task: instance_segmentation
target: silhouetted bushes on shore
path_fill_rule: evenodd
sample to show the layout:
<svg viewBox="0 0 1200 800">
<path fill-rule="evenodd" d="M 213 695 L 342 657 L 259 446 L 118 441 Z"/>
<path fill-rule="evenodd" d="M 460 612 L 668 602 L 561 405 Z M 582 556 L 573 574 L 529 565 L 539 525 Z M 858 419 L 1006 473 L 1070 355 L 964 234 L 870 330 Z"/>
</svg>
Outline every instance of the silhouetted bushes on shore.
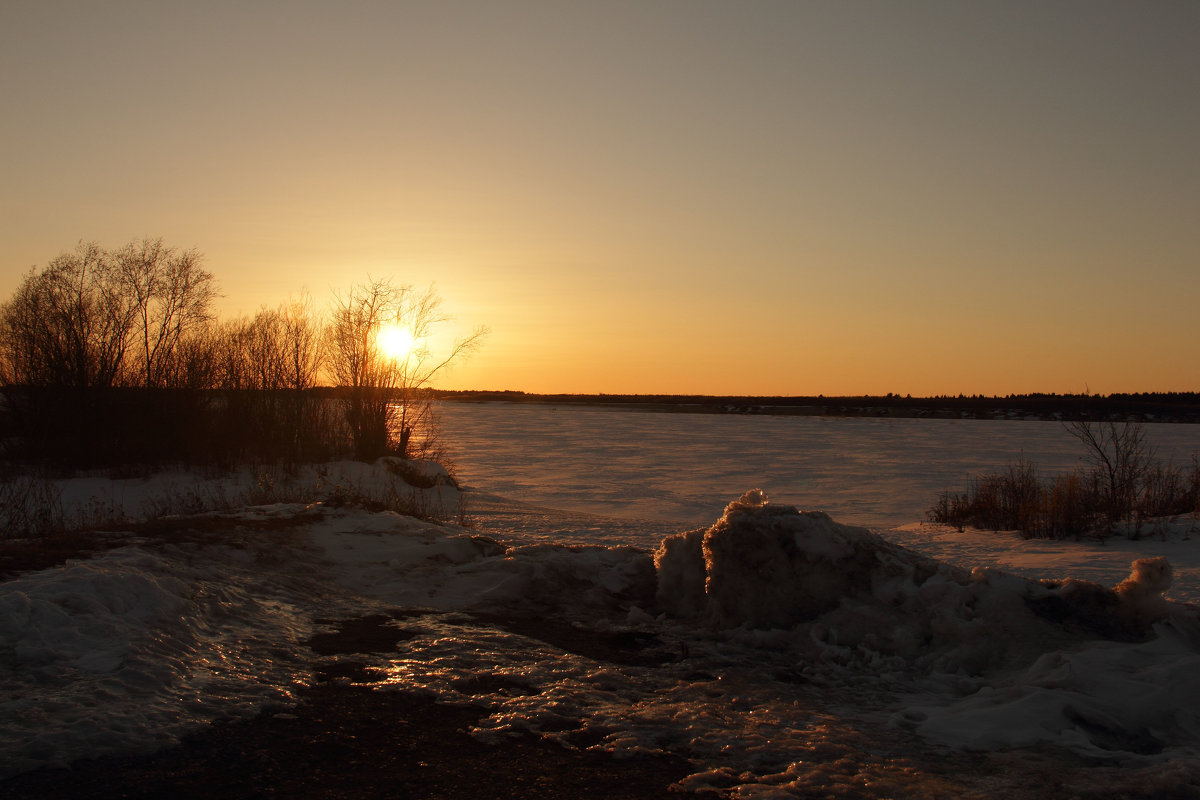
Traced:
<svg viewBox="0 0 1200 800">
<path fill-rule="evenodd" d="M 85 389 L 9 385 L 0 389 L 0 458 L 10 463 L 35 465 L 66 470 L 180 464 L 226 467 L 244 463 L 275 464 L 315 463 L 356 456 L 355 438 L 346 421 L 345 407 L 351 400 L 350 389 L 319 387 L 303 390 L 226 390 L 117 388 Z M 408 394 L 410 404 L 416 398 L 424 415 L 418 419 L 410 408 L 407 456 L 437 459 L 443 457 L 436 422 L 428 407 L 432 401 L 419 392 Z M 402 404 L 400 392 L 381 393 L 382 403 Z M 378 453 L 400 455 L 395 449 Z"/>
<path fill-rule="evenodd" d="M 1132 540 L 1157 531 L 1165 519 L 1191 514 L 1194 522 L 1200 522 L 1200 459 L 1194 456 L 1188 469 L 1156 461 L 1144 443 L 1141 426 L 1136 423 L 1075 423 L 1068 426 L 1084 445 L 1089 468 L 1051 476 L 1040 476 L 1037 465 L 1024 459 L 999 471 L 978 475 L 964 492 L 945 491 L 927 514 L 930 521 L 955 526 L 961 530 L 968 526 L 982 529 L 1019 531 L 1030 538 L 1073 538 L 1109 535 L 1119 531 Z"/>
<path fill-rule="evenodd" d="M 3 391 L 3 457 L 10 462 L 79 469 L 178 463 L 225 466 L 241 463 L 301 463 L 327 460 L 349 454 L 349 439 L 335 394 L 327 390 L 292 391 L 104 388 L 100 389 L 67 389 L 59 387 L 6 386 Z"/>
</svg>

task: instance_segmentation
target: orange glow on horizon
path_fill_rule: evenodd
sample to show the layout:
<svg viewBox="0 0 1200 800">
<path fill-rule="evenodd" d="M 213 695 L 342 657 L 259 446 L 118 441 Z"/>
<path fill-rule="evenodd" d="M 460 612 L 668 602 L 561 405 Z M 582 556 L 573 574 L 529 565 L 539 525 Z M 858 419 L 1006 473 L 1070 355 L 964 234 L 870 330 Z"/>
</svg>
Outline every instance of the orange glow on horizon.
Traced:
<svg viewBox="0 0 1200 800">
<path fill-rule="evenodd" d="M 561 4 L 526 15 L 483 0 L 451 4 L 372 3 L 353 15 L 331 4 L 136 9 L 100 4 L 17 3 L 0 26 L 0 48 L 10 82 L 0 148 L 15 154 L 0 185 L 0 303 L 29 271 L 85 240 L 112 247 L 147 236 L 202 252 L 221 289 L 218 318 L 234 320 L 307 291 L 319 316 L 336 292 L 372 276 L 436 290 L 454 320 L 414 346 L 434 360 L 480 324 L 492 331 L 478 352 L 436 376 L 440 388 L 539 392 L 770 395 L 905 395 L 1179 391 L 1200 390 L 1200 341 L 1193 322 L 1200 299 L 1200 239 L 1195 234 L 1200 104 L 1194 103 L 1196 4 L 1105 4 L 1086 16 L 1063 4 L 961 4 L 948 14 L 919 3 L 716 3 L 689 15 L 673 3 Z M 414 344 L 390 333 L 379 349 L 402 359 Z M 96 135 L 79 136 L 80 117 Z"/>
</svg>

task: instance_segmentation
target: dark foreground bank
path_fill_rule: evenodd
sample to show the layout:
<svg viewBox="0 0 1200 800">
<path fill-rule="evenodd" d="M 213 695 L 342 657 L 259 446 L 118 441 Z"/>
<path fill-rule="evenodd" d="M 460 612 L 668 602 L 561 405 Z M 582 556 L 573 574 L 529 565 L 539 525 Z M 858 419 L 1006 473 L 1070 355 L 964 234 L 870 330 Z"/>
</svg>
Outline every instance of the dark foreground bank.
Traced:
<svg viewBox="0 0 1200 800">
<path fill-rule="evenodd" d="M 337 633 L 314 636 L 316 684 L 301 690 L 295 707 L 268 709 L 252 719 L 219 722 L 156 754 L 79 761 L 68 769 L 43 769 L 0 782 L 0 796 L 10 799 L 125 798 L 191 800 L 254 798 L 476 798 L 480 800 L 516 800 L 520 798 L 606 798 L 635 800 L 682 796 L 668 788 L 691 772 L 685 759 L 665 756 L 620 759 L 583 749 L 573 750 L 527 735 L 499 745 L 483 745 L 465 732 L 486 712 L 441 704 L 419 694 L 374 686 L 378 673 L 361 663 L 338 656 L 384 652 L 395 646 L 395 634 L 380 617 L 341 623 Z M 594 646 L 612 650 L 613 658 L 635 657 L 636 644 L 598 642 Z M 494 690 L 481 675 L 480 691 Z"/>
</svg>

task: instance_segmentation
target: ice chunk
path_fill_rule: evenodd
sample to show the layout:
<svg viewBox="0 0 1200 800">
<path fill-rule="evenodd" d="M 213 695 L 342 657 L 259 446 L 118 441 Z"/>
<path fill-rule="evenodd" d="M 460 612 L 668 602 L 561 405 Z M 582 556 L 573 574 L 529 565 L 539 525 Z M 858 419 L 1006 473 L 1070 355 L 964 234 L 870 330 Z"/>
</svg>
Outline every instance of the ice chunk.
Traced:
<svg viewBox="0 0 1200 800">
<path fill-rule="evenodd" d="M 1145 625 L 1161 620 L 1167 616 L 1168 607 L 1163 595 L 1172 586 L 1173 572 L 1170 563 L 1163 557 L 1137 559 L 1131 563 L 1131 575 L 1115 587 L 1116 594 L 1120 597 L 1125 613 L 1132 617 L 1135 622 Z"/>
<path fill-rule="evenodd" d="M 665 538 L 653 556 L 658 577 L 656 600 L 661 609 L 674 616 L 688 618 L 700 615 L 706 608 L 705 584 L 706 575 L 702 544 L 706 529 L 697 529 Z"/>
<path fill-rule="evenodd" d="M 874 584 L 891 597 L 911 592 L 916 562 L 927 561 L 889 544 L 861 528 L 839 525 L 822 512 L 802 512 L 791 506 L 770 504 L 762 490 L 752 490 L 727 506 L 722 517 L 706 531 L 692 531 L 664 539 L 655 555 L 658 578 L 657 600 L 661 609 L 674 616 L 689 617 L 704 615 L 721 627 L 790 627 L 835 609 L 844 597 L 872 593 Z"/>
</svg>

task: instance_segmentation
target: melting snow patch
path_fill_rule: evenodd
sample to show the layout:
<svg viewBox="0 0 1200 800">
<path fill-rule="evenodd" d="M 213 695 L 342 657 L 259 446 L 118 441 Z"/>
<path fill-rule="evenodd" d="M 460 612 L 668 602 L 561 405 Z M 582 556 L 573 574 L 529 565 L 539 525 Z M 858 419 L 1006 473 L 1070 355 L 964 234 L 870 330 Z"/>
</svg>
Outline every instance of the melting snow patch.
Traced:
<svg viewBox="0 0 1200 800">
<path fill-rule="evenodd" d="M 207 719 L 252 711 L 307 679 L 312 654 L 303 649 L 316 616 L 409 608 L 408 636 L 372 665 L 393 686 L 485 708 L 475 734 L 488 741 L 530 730 L 568 746 L 622 754 L 672 752 L 693 759 L 697 771 L 681 785 L 754 797 L 834 793 L 833 787 L 875 786 L 882 794 L 908 795 L 931 776 L 875 754 L 902 738 L 911 752 L 955 747 L 981 751 L 1051 743 L 1106 760 L 1170 765 L 1185 780 L 1200 773 L 1200 624 L 1193 609 L 1165 601 L 1173 570 L 1162 558 L 1137 561 L 1129 578 L 1112 588 L 1082 580 L 1034 581 L 992 568 L 966 569 L 937 562 L 825 515 L 772 504 L 757 490 L 729 504 L 713 526 L 668 536 L 654 553 L 628 546 L 505 545 L 472 531 L 385 512 L 329 510 L 271 541 L 233 546 L 177 543 L 125 548 L 9 581 L 0 586 L 0 750 L 10 771 L 161 744 Z M 640 656 L 621 659 L 623 645 Z"/>
<path fill-rule="evenodd" d="M 287 587 L 271 580 L 246 552 L 232 547 L 165 546 L 154 551 L 131 547 L 8 580 L 0 588 L 0 775 L 8 775 L 45 765 L 63 765 L 78 757 L 130 752 L 163 746 L 194 726 L 220 716 L 248 714 L 267 702 L 285 700 L 307 666 L 297 660 L 296 644 L 311 627 L 299 605 L 312 603 L 311 584 L 294 578 Z"/>
</svg>

